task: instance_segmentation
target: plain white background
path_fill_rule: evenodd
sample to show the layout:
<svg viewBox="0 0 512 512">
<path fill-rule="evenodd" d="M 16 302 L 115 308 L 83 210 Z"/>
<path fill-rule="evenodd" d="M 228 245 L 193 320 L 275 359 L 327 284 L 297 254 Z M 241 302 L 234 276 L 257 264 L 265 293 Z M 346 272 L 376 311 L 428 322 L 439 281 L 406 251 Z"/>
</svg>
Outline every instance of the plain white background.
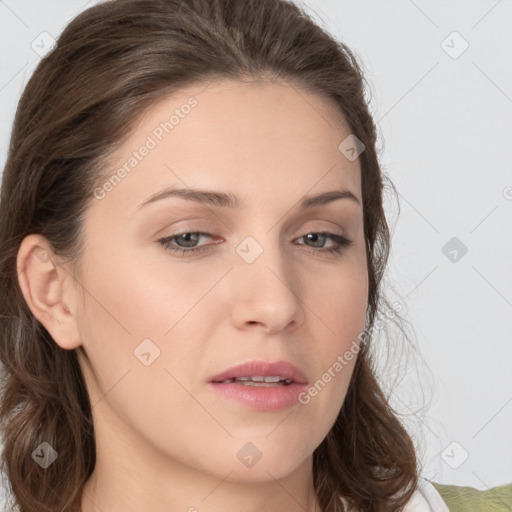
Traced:
<svg viewBox="0 0 512 512">
<path fill-rule="evenodd" d="M 379 132 L 382 167 L 398 189 L 401 212 L 398 218 L 395 200 L 386 203 L 394 236 L 388 277 L 398 295 L 389 295 L 400 302 L 422 356 L 419 367 L 411 364 L 405 366 L 403 383 L 393 393 L 393 401 L 416 440 L 424 469 L 422 475 L 437 482 L 470 486 L 481 489 L 512 482 L 512 236 L 512 50 L 512 1 L 354 0 L 308 0 L 301 3 L 321 25 L 354 50 L 364 68 L 369 86 L 370 104 Z M 48 34 L 56 38 L 72 17 L 95 3 L 82 0 L 0 0 L 0 170 L 5 164 L 10 132 L 18 98 L 47 44 Z M 431 407 L 419 407 L 424 399 Z"/>
</svg>

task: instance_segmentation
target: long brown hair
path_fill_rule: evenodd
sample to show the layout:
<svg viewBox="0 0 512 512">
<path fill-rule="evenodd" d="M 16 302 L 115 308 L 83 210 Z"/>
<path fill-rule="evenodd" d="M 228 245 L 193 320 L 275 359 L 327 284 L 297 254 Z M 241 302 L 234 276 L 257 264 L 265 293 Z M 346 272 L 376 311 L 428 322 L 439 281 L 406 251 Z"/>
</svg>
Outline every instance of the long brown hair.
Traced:
<svg viewBox="0 0 512 512">
<path fill-rule="evenodd" d="M 139 117 L 158 100 L 187 85 L 213 79 L 278 78 L 333 102 L 355 136 L 366 146 L 360 157 L 369 288 L 366 334 L 358 354 L 348 392 L 336 423 L 313 455 L 314 484 L 323 512 L 346 510 L 339 497 L 360 511 L 400 511 L 416 489 L 419 467 L 413 443 L 377 380 L 371 349 L 376 317 L 389 304 L 380 289 L 390 247 L 390 235 L 383 207 L 383 192 L 388 179 L 380 169 L 376 147 L 376 128 L 366 101 L 363 70 L 353 52 L 318 26 L 301 6 L 285 0 L 114 0 L 96 5 L 79 14 L 63 31 L 54 50 L 42 59 L 23 92 L 17 108 L 1 190 L 0 222 L 0 360 L 3 366 L 0 413 L 3 448 L 2 460 L 15 506 L 21 512 L 79 511 L 83 487 L 95 467 L 95 441 L 89 396 L 75 351 L 61 349 L 32 314 L 21 293 L 16 270 L 17 252 L 24 237 L 34 232 L 47 238 L 56 256 L 77 262 L 83 248 L 81 225 L 95 187 L 102 182 L 102 170 L 112 151 L 124 140 Z M 43 441 L 56 448 L 59 457 L 45 470 L 30 456 Z"/>
</svg>

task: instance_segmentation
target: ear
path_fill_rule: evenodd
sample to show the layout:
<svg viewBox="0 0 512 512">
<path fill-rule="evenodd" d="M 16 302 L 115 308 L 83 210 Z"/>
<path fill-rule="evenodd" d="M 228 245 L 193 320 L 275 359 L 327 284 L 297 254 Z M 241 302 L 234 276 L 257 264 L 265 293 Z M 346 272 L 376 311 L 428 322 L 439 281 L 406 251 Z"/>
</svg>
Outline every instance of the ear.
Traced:
<svg viewBox="0 0 512 512">
<path fill-rule="evenodd" d="M 58 263 L 49 243 L 42 235 L 30 234 L 24 238 L 18 251 L 17 260 L 17 270 L 19 285 L 29 308 L 38 321 L 42 324 L 61 348 L 69 350 L 77 348 L 82 344 L 76 316 L 76 289 L 73 276 L 62 265 Z"/>
</svg>

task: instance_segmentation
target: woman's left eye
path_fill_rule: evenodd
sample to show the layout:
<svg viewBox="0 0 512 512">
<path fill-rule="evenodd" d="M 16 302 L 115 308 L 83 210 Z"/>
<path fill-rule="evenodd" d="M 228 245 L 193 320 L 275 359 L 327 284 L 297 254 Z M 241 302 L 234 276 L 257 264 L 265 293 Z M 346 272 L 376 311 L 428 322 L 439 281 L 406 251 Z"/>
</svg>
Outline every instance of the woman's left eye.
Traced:
<svg viewBox="0 0 512 512">
<path fill-rule="evenodd" d="M 178 242 L 188 244 L 197 242 L 200 237 L 206 237 L 213 238 L 213 234 L 202 232 L 184 232 L 184 233 L 172 235 L 159 239 L 158 242 L 163 246 L 166 251 L 183 255 L 189 253 L 198 254 L 210 249 L 214 244 L 192 247 L 189 245 L 178 247 L 171 244 Z M 335 242 L 335 247 L 317 249 L 309 247 L 313 252 L 320 253 L 328 252 L 333 254 L 342 252 L 342 250 L 352 244 L 352 240 L 350 240 L 344 236 L 328 232 L 311 232 L 297 239 L 298 240 L 312 236 L 314 239 L 309 238 L 309 240 L 315 242 L 330 239 Z"/>
</svg>

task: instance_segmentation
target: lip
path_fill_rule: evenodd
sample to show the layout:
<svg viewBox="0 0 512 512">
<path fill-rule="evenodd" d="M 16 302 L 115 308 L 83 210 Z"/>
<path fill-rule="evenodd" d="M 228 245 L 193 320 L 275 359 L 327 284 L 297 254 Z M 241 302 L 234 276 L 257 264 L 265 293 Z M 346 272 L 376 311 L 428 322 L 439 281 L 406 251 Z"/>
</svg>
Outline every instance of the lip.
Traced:
<svg viewBox="0 0 512 512">
<path fill-rule="evenodd" d="M 258 360 L 254 360 L 249 362 L 240 364 L 232 367 L 225 371 L 211 378 L 208 382 L 222 382 L 226 380 L 238 377 L 264 376 L 279 376 L 287 379 L 291 379 L 295 384 L 307 384 L 308 380 L 302 371 L 292 364 L 286 361 L 268 362 Z"/>
<path fill-rule="evenodd" d="M 227 399 L 254 410 L 263 411 L 274 411 L 289 407 L 299 402 L 299 395 L 307 389 L 307 379 L 302 371 L 292 364 L 285 361 L 272 362 L 258 361 L 250 361 L 233 367 L 211 378 L 208 384 L 211 389 Z M 237 377 L 249 377 L 252 376 L 279 376 L 293 381 L 286 385 L 279 384 L 268 386 L 251 386 L 236 382 L 227 383 L 223 381 Z"/>
</svg>

